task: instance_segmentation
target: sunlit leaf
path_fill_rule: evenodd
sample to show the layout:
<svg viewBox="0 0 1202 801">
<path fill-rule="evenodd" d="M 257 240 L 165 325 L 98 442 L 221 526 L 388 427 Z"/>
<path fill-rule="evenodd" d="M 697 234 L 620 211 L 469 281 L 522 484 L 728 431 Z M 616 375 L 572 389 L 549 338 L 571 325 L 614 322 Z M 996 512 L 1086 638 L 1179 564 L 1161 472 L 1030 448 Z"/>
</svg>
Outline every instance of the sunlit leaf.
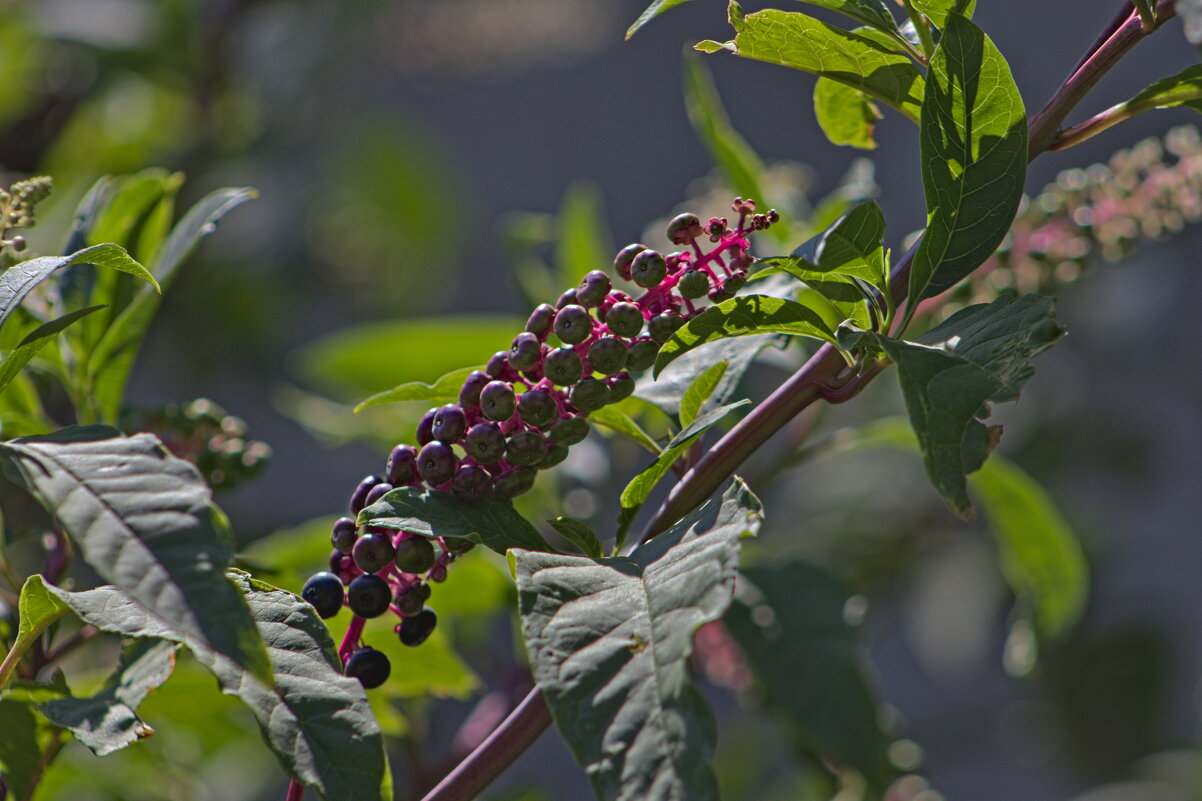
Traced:
<svg viewBox="0 0 1202 801">
<path fill-rule="evenodd" d="M 874 135 L 877 122 L 882 116 L 874 103 L 861 91 L 825 77 L 819 77 L 814 89 L 814 106 L 816 118 L 825 135 L 832 144 L 849 146 L 864 150 L 876 149 Z"/>
<path fill-rule="evenodd" d="M 10 650 L 0 665 L 0 689 L 4 688 L 21 658 L 37 640 L 51 623 L 57 620 L 67 611 L 67 607 L 47 588 L 41 575 L 35 574 L 26 579 L 19 596 L 18 607 L 18 629 Z"/>
<path fill-rule="evenodd" d="M 475 368 L 463 368 L 443 375 L 432 384 L 417 381 L 407 382 L 391 389 L 371 396 L 355 406 L 354 411 L 357 413 L 369 407 L 387 403 L 407 401 L 422 401 L 434 404 L 443 404 L 457 401 L 464 381 Z"/>
<path fill-rule="evenodd" d="M 702 373 L 689 387 L 682 396 L 679 414 L 681 425 L 686 427 L 692 423 L 710 400 L 721 381 L 729 365 L 724 361 L 719 361 Z"/>
</svg>

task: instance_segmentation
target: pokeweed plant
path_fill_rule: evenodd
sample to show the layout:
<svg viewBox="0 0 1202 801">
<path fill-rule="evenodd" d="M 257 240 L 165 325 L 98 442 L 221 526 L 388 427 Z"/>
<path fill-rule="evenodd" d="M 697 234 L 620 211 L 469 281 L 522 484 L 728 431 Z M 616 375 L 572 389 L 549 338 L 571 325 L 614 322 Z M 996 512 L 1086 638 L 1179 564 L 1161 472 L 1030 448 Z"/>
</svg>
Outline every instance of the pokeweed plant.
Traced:
<svg viewBox="0 0 1202 801">
<path fill-rule="evenodd" d="M 151 433 L 120 434 L 122 386 L 158 296 L 82 270 L 84 263 L 117 268 L 165 288 L 194 244 L 250 191 L 225 189 L 205 199 L 168 232 L 177 179 L 157 172 L 93 190 L 80 207 L 65 255 L 16 263 L 0 276 L 5 437 L 0 449 L 10 497 L 31 494 L 46 512 L 21 524 L 47 535 L 46 567 L 23 580 L 0 674 L 6 743 L 0 754 L 5 792 L 28 799 L 69 733 L 101 755 L 148 735 L 137 704 L 170 675 L 174 651 L 182 644 L 250 711 L 290 779 L 289 801 L 311 786 L 325 799 L 382 798 L 392 793 L 380 731 L 364 692 L 391 681 L 391 660 L 364 635 L 366 621 L 392 614 L 400 644 L 419 647 L 436 629 L 431 584 L 453 583 L 456 558 L 480 544 L 508 558 L 535 689 L 426 796 L 429 801 L 473 798 L 554 720 L 600 799 L 715 799 L 713 714 L 692 681 L 691 666 L 735 653 L 847 793 L 883 798 L 898 773 L 845 609 L 848 594 L 828 575 L 802 563 L 739 569 L 740 543 L 757 532 L 767 512 L 737 469 L 810 406 L 846 403 L 891 366 L 899 381 L 910 425 L 881 420 L 838 441 L 837 448 L 898 447 L 920 452 L 931 483 L 957 516 L 972 518 L 969 484 L 990 514 L 1007 577 L 1027 614 L 1012 632 L 1019 669 L 1074 623 L 1083 608 L 1087 578 L 1079 547 L 1053 504 L 1029 477 L 993 453 L 1002 429 L 987 422 L 992 404 L 1015 400 L 1032 374 L 1031 358 L 1063 337 L 1050 296 L 990 290 L 978 274 L 1012 271 L 1017 287 L 1054 285 L 1085 254 L 1034 260 L 1075 236 L 1050 219 L 1019 219 L 1027 162 L 1045 151 L 1070 147 L 1142 110 L 1202 102 L 1195 66 L 1157 82 L 1131 100 L 1071 127 L 1064 122 L 1102 75 L 1179 13 L 1174 1 L 1124 3 L 1046 105 L 1030 114 L 1001 52 L 973 21 L 971 0 L 903 0 L 901 22 L 882 0 L 812 0 L 851 21 L 843 28 L 795 10 L 727 11 L 734 38 L 696 46 L 816 74 L 815 113 L 832 143 L 872 148 L 883 105 L 918 125 L 927 227 L 899 259 L 891 259 L 882 210 L 871 199 L 847 205 L 799 241 L 804 222 L 761 207 L 763 166 L 735 132 L 696 57 L 685 63 L 689 111 L 720 168 L 741 193 L 726 216 L 677 215 L 664 235 L 675 250 L 633 244 L 618 251 L 610 274 L 593 264 L 576 287 L 537 306 L 505 351 L 429 383 L 409 382 L 365 400 L 364 407 L 407 400 L 434 404 L 381 469 L 353 486 L 346 515 L 332 524 L 330 563 L 294 596 L 235 568 L 228 525 L 196 468 Z M 654 458 L 623 490 L 612 537 L 566 516 L 535 526 L 512 503 L 587 436 L 593 424 L 635 440 Z M 127 639 L 111 684 L 93 697 L 76 697 L 54 663 L 100 631 Z M 815 343 L 806 363 L 758 404 L 736 397 L 742 376 L 765 345 L 797 336 Z M 16 184 L 4 199 L 10 228 L 26 227 L 45 182 Z M 77 592 L 59 583 L 74 552 L 108 584 Z M 680 477 L 630 546 L 628 535 L 655 487 L 672 472 Z M 57 376 L 76 425 L 58 429 L 62 398 L 42 400 L 34 370 Z M 668 437 L 653 437 L 638 420 L 649 402 L 673 420 Z M 323 623 L 345 608 L 351 621 L 337 646 Z M 680 2 L 656 1 L 631 27 L 629 35 Z M 54 630 L 69 611 L 85 625 L 62 640 Z M 97 238 L 135 243 L 144 268 L 116 244 L 87 244 Z M 580 553 L 562 554 L 545 539 L 551 528 Z M 737 414 L 742 416 L 707 448 L 702 437 Z M 5 231 L 4 254 L 11 261 L 23 242 Z M 1181 9 L 1191 37 L 1199 20 L 1192 4 Z M 182 413 L 214 426 L 211 407 Z M 216 427 L 238 441 L 242 429 L 218 418 Z M 1081 182 L 1061 205 L 1085 203 Z"/>
</svg>

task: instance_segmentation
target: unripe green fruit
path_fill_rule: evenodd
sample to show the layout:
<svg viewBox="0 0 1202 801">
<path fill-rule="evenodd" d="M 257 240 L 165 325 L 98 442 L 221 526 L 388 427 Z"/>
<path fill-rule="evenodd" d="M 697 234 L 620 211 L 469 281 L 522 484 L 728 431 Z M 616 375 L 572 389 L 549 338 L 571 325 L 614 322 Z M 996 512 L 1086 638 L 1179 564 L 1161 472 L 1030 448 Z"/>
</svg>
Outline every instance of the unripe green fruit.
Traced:
<svg viewBox="0 0 1202 801">
<path fill-rule="evenodd" d="M 366 573 L 375 573 L 383 568 L 393 559 L 395 552 L 392 542 L 387 535 L 369 533 L 357 539 L 353 548 L 352 555 L 357 566 Z"/>
<path fill-rule="evenodd" d="M 587 421 L 582 417 L 573 417 L 562 420 L 551 428 L 548 437 L 553 444 L 570 446 L 579 443 L 587 437 L 590 427 Z"/>
<path fill-rule="evenodd" d="M 645 250 L 637 255 L 631 265 L 631 275 L 634 282 L 641 287 L 648 288 L 656 286 L 662 282 L 667 272 L 667 267 L 665 259 L 659 252 L 652 250 Z"/>
<path fill-rule="evenodd" d="M 690 269 L 683 272 L 675 287 L 684 298 L 694 299 L 704 297 L 709 291 L 711 287 L 709 276 L 701 270 Z"/>
<path fill-rule="evenodd" d="M 586 378 L 574 385 L 569 392 L 569 400 L 581 413 L 588 414 L 601 408 L 610 402 L 611 396 L 609 388 L 603 381 L 593 378 Z"/>
<path fill-rule="evenodd" d="M 652 339 L 660 343 L 668 341 L 676 330 L 685 324 L 685 320 L 678 315 L 670 313 L 663 313 L 653 316 L 649 323 L 649 334 Z"/>
<path fill-rule="evenodd" d="M 610 403 L 618 403 L 629 397 L 634 393 L 636 386 L 635 380 L 627 373 L 621 373 L 607 380 L 610 387 L 611 398 Z"/>
<path fill-rule="evenodd" d="M 552 351 L 545 357 L 543 367 L 544 375 L 556 385 L 566 386 L 575 383 L 583 376 L 583 365 L 581 359 L 571 347 L 563 347 Z"/>
<path fill-rule="evenodd" d="M 618 372 L 624 367 L 627 357 L 626 344 L 615 338 L 609 337 L 602 337 L 595 341 L 589 348 L 587 354 L 590 366 L 594 371 L 606 374 L 612 374 Z"/>
<path fill-rule="evenodd" d="M 702 234 L 702 226 L 696 214 L 686 213 L 677 216 L 669 222 L 666 231 L 667 237 L 673 244 L 684 244 L 692 241 Z"/>
<path fill-rule="evenodd" d="M 420 536 L 414 536 L 398 543 L 396 547 L 395 562 L 398 569 L 403 573 L 414 574 L 424 573 L 434 566 L 436 559 L 434 548 L 430 541 Z"/>
<path fill-rule="evenodd" d="M 587 310 L 582 306 L 573 304 L 564 307 L 559 310 L 555 318 L 554 329 L 556 336 L 565 344 L 570 345 L 579 344 L 589 337 L 592 329 L 592 319 Z"/>
<path fill-rule="evenodd" d="M 644 323 L 644 318 L 641 310 L 636 304 L 628 302 L 619 302 L 610 307 L 606 315 L 605 322 L 611 332 L 618 336 L 628 338 L 637 336 L 642 330 Z"/>
<path fill-rule="evenodd" d="M 541 464 L 539 469 L 548 469 L 561 463 L 566 459 L 569 454 L 569 446 L 561 443 L 553 443 L 550 448 L 547 455 Z"/>
<path fill-rule="evenodd" d="M 467 434 L 464 443 L 464 448 L 471 457 L 482 464 L 492 464 L 499 460 L 504 453 L 505 445 L 505 438 L 499 426 L 494 423 L 482 422 L 473 426 Z"/>
<path fill-rule="evenodd" d="M 494 486 L 497 497 L 503 500 L 509 500 L 531 489 L 534 483 L 536 471 L 527 467 L 518 467 L 494 481 Z M 474 544 L 469 541 L 461 539 L 448 539 L 447 541 L 453 553 L 462 553 L 454 549 L 466 542 L 470 546 Z"/>
<path fill-rule="evenodd" d="M 553 320 L 555 313 L 555 309 L 552 305 L 544 303 L 535 308 L 528 319 L 525 328 L 527 332 L 537 335 L 541 335 L 548 330 Z"/>
<path fill-rule="evenodd" d="M 466 416 L 462 408 L 454 404 L 448 404 L 439 408 L 434 417 L 432 423 L 431 432 L 434 438 L 448 444 L 459 441 L 463 436 L 466 430 Z"/>
<path fill-rule="evenodd" d="M 481 467 L 473 465 L 461 465 L 451 480 L 451 489 L 458 496 L 467 500 L 479 500 L 493 495 L 492 476 Z"/>
<path fill-rule="evenodd" d="M 723 290 L 731 295 L 735 294 L 746 285 L 747 281 L 746 276 L 740 272 L 736 272 L 725 279 L 722 285 Z"/>
<path fill-rule="evenodd" d="M 636 372 L 646 369 L 654 364 L 661 344 L 651 339 L 639 339 L 629 346 L 626 368 L 630 371 Z"/>
<path fill-rule="evenodd" d="M 629 281 L 632 277 L 631 272 L 632 262 L 637 255 L 647 249 L 645 245 L 635 243 L 627 246 L 620 251 L 615 258 L 614 265 L 615 272 L 625 280 Z"/>
<path fill-rule="evenodd" d="M 547 443 L 544 437 L 534 431 L 520 431 L 509 436 L 505 458 L 513 464 L 520 466 L 535 466 L 545 457 L 547 450 Z"/>
<path fill-rule="evenodd" d="M 429 443 L 423 447 L 418 456 L 418 469 L 422 479 L 432 486 L 438 486 L 449 480 L 454 474 L 459 462 L 450 446 L 441 442 L 435 441 Z"/>
<path fill-rule="evenodd" d="M 559 413 L 559 408 L 554 397 L 550 393 L 543 390 L 530 390 L 519 396 L 517 403 L 518 412 L 524 422 L 540 428 L 549 424 L 556 419 Z"/>
<path fill-rule="evenodd" d="M 484 417 L 490 420 L 501 422 L 509 419 L 515 411 L 516 401 L 512 387 L 508 382 L 500 381 L 492 381 L 481 390 L 480 403 L 481 411 Z"/>
<path fill-rule="evenodd" d="M 431 595 L 431 587 L 425 583 L 418 583 L 396 598 L 396 605 L 401 614 L 407 616 L 417 615 Z"/>
<path fill-rule="evenodd" d="M 542 344 L 538 336 L 529 332 L 524 332 L 517 335 L 514 339 L 508 354 L 509 365 L 515 370 L 522 371 L 532 368 L 538 361 L 541 356 L 541 350 Z"/>
<path fill-rule="evenodd" d="M 610 279 L 603 271 L 595 270 L 588 273 L 581 281 L 576 290 L 577 302 L 586 307 L 593 307 L 599 305 L 605 298 L 611 287 Z"/>
</svg>

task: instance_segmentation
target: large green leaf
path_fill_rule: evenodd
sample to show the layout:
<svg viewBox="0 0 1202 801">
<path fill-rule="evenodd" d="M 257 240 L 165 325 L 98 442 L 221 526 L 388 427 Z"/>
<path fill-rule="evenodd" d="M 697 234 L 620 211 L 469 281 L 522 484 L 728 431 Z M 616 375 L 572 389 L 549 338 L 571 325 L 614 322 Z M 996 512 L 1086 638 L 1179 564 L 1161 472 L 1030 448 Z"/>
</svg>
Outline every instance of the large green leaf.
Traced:
<svg viewBox="0 0 1202 801">
<path fill-rule="evenodd" d="M 661 348 L 653 370 L 656 376 L 676 358 L 701 345 L 720 339 L 762 334 L 779 334 L 810 337 L 834 344 L 833 329 L 821 313 L 807 303 L 763 295 L 749 295 L 732 298 L 708 308 L 677 330 Z"/>
<path fill-rule="evenodd" d="M 176 643 L 155 639 L 141 639 L 133 642 L 123 653 L 120 665 L 105 690 L 89 698 L 63 698 L 51 700 L 39 706 L 39 710 L 53 723 L 69 730 L 82 743 L 99 756 L 104 756 L 154 732 L 135 714 L 138 706 L 150 691 L 158 687 L 169 678 L 174 667 Z"/>
<path fill-rule="evenodd" d="M 813 99 L 816 119 L 829 141 L 836 145 L 844 145 L 864 150 L 876 149 L 874 134 L 877 122 L 882 116 L 872 100 L 859 90 L 825 77 L 819 77 L 815 84 Z"/>
<path fill-rule="evenodd" d="M 103 308 L 102 306 L 90 306 L 67 314 L 39 326 L 24 337 L 17 347 L 8 354 L 0 365 L 0 392 L 4 389 L 30 360 L 43 348 L 52 342 L 56 336 L 77 321 Z"/>
<path fill-rule="evenodd" d="M 482 544 L 501 554 L 514 547 L 548 551 L 552 550 L 534 527 L 514 509 L 511 503 L 497 499 L 466 501 L 448 492 L 436 490 L 423 490 L 412 487 L 399 487 L 389 492 L 382 498 L 361 511 L 358 518 L 358 524 L 408 531 L 430 537 L 465 537 Z"/>
<path fill-rule="evenodd" d="M 267 658 L 243 598 L 222 572 L 231 560 L 229 535 L 220 512 L 213 506 L 210 491 L 193 465 L 169 454 L 158 439 L 149 433 L 126 437 L 105 426 L 71 427 L 47 436 L 24 438 L 0 444 L 0 453 L 15 463 L 27 489 L 34 494 L 75 542 L 85 562 L 103 578 L 122 589 L 151 614 L 162 619 L 266 681 L 271 681 Z"/>
<path fill-rule="evenodd" d="M 742 587 L 725 617 L 727 629 L 741 646 L 762 687 L 770 707 L 786 720 L 804 750 L 817 752 L 827 761 L 862 774 L 879 796 L 892 776 L 886 752 L 889 740 L 881 729 L 879 706 L 867 676 L 859 628 L 846 619 L 849 593 L 827 570 L 799 561 L 774 568 L 753 568 L 743 573 L 750 586 Z"/>
<path fill-rule="evenodd" d="M 891 106 L 916 123 L 920 120 L 924 79 L 908 57 L 890 50 L 870 39 L 796 12 L 787 12 L 771 9 L 744 15 L 737 5 L 732 2 L 730 20 L 737 33 L 735 39 L 723 45 L 703 42 L 698 48 L 710 50 L 721 46 L 743 57 L 809 72 L 847 85 Z"/>
<path fill-rule="evenodd" d="M 920 301 L 952 287 L 991 256 L 1008 231 L 1022 195 L 1027 159 L 1027 124 L 1023 102 L 1004 57 L 979 28 L 956 13 L 948 16 L 946 27 L 928 73 L 920 132 L 922 174 L 929 224 L 914 256 L 909 281 L 910 313 Z"/>
<path fill-rule="evenodd" d="M 183 643 L 216 676 L 224 692 L 236 696 L 247 705 L 258 723 L 265 741 L 289 773 L 317 790 L 324 800 L 383 799 L 382 785 L 386 779 L 386 766 L 380 733 L 360 683 L 343 675 L 329 631 L 309 604 L 295 595 L 252 579 L 240 571 L 229 571 L 229 581 L 244 595 L 270 660 L 272 687 L 207 647 L 204 642 L 166 620 L 147 615 L 145 608 L 116 587 L 108 585 L 81 593 L 55 591 L 83 620 L 101 629 L 131 637 L 155 637 Z"/>
<path fill-rule="evenodd" d="M 741 537 L 756 534 L 762 518 L 759 501 L 737 479 L 720 500 L 711 500 L 662 535 L 636 550 L 630 557 L 597 559 L 514 550 L 511 555 L 518 587 L 523 629 L 535 678 L 568 745 L 588 775 L 599 798 L 650 801 L 717 799 L 717 786 L 709 766 L 714 746 L 715 724 L 703 697 L 691 684 L 688 660 L 695 631 L 702 625 L 720 618 L 732 600 Z"/>
<path fill-rule="evenodd" d="M 68 609 L 47 588 L 41 575 L 36 574 L 26 579 L 19 596 L 18 605 L 18 629 L 11 648 L 0 665 L 0 689 L 4 688 L 22 656 L 36 641 L 48 626 L 64 614 Z"/>
<path fill-rule="evenodd" d="M 431 384 L 418 381 L 408 382 L 397 386 L 390 390 L 375 394 L 356 405 L 354 409 L 356 413 L 370 407 L 387 403 L 410 401 L 420 401 L 436 404 L 443 404 L 457 401 L 464 381 L 476 368 L 463 368 L 446 373 Z"/>
<path fill-rule="evenodd" d="M 900 381 L 911 423 L 922 449 L 925 464 L 932 483 L 956 513 L 968 519 L 973 509 L 966 493 L 965 476 L 979 469 L 1001 436 L 1001 426 L 988 427 L 977 418 L 987 415 L 990 403 L 1015 400 L 1033 371 L 1028 359 L 1058 341 L 1065 331 L 1055 322 L 1053 299 L 1030 294 L 1017 299 L 1013 292 L 1005 292 L 991 303 L 968 306 L 915 341 L 900 341 L 876 333 L 841 330 L 841 341 L 846 349 L 869 343 L 884 352 L 898 367 Z"/>
</svg>

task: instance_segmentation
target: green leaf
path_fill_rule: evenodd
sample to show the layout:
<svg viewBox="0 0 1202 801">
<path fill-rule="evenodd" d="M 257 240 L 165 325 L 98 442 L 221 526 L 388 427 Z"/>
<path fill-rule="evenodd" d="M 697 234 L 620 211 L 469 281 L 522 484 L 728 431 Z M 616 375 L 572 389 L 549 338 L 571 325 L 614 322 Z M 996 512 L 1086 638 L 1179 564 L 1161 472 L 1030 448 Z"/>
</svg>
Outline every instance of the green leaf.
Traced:
<svg viewBox="0 0 1202 801">
<path fill-rule="evenodd" d="M 587 181 L 576 181 L 568 189 L 560 206 L 558 216 L 558 234 L 556 246 L 556 262 L 559 272 L 559 277 L 564 289 L 576 286 L 588 272 L 609 267 L 616 249 L 608 233 L 605 215 L 600 191 L 596 185 Z"/>
<path fill-rule="evenodd" d="M 687 1 L 688 0 L 654 0 L 642 13 L 638 18 L 626 31 L 625 38 L 628 40 L 640 29 L 652 19 L 670 9 Z"/>
<path fill-rule="evenodd" d="M 216 676 L 224 692 L 242 700 L 254 715 L 263 737 L 289 774 L 315 788 L 324 800 L 383 799 L 382 785 L 387 776 L 381 736 L 360 682 L 342 675 L 333 640 L 312 606 L 295 595 L 260 582 L 239 571 L 230 571 L 228 580 L 245 597 L 258 632 L 267 648 L 273 687 L 207 647 L 204 641 L 176 625 L 178 621 L 151 616 L 122 590 L 108 585 L 82 593 L 56 592 L 83 620 L 106 631 L 133 637 L 156 637 L 182 643 Z"/>
<path fill-rule="evenodd" d="M 896 34 L 898 30 L 896 21 L 883 0 L 800 0 L 809 4 L 838 11 L 855 20 L 887 33 Z"/>
<path fill-rule="evenodd" d="M 737 32 L 734 41 L 728 45 L 738 56 L 801 70 L 845 84 L 891 106 L 916 123 L 920 120 L 924 78 L 907 56 L 894 52 L 867 38 L 815 19 L 804 14 L 770 9 L 742 16 L 732 15 L 731 22 Z"/>
<path fill-rule="evenodd" d="M 603 426 L 615 432 L 626 435 L 654 454 L 660 453 L 661 449 L 652 437 L 633 419 L 615 405 L 609 405 L 590 413 L 588 418 L 591 423 Z"/>
<path fill-rule="evenodd" d="M 965 486 L 965 476 L 979 469 L 1001 436 L 1001 426 L 986 427 L 979 418 L 988 414 L 988 403 L 1013 401 L 1033 372 L 1028 359 L 1055 343 L 1065 332 L 1054 319 L 1054 304 L 1051 298 L 1028 295 L 1016 299 L 1014 292 L 1006 292 L 990 303 L 967 307 L 913 342 L 892 339 L 879 334 L 841 330 L 843 346 L 849 349 L 870 341 L 897 364 L 901 386 L 912 425 L 922 449 L 926 468 L 933 485 L 958 515 L 970 520 L 973 514 Z"/>
<path fill-rule="evenodd" d="M 535 678 L 570 749 L 586 771 L 599 799 L 688 800 L 717 799 L 717 786 L 709 766 L 714 746 L 715 725 L 711 711 L 689 679 L 693 635 L 701 625 L 719 619 L 731 601 L 741 538 L 757 533 L 762 517 L 759 501 L 737 479 L 720 500 L 711 500 L 663 534 L 636 550 L 630 557 L 599 559 L 513 550 L 511 557 L 518 585 L 523 630 Z"/>
<path fill-rule="evenodd" d="M 100 757 L 120 749 L 141 738 L 150 736 L 154 731 L 136 715 L 137 708 L 150 691 L 162 685 L 173 672 L 177 644 L 165 640 L 141 639 L 133 642 L 124 652 L 119 667 L 106 688 L 98 694 L 89 698 L 64 698 L 51 700 L 37 707 L 51 722 L 72 732 L 78 740 Z"/>
<path fill-rule="evenodd" d="M 1176 75 L 1155 82 L 1129 100 L 1109 110 L 1116 118 L 1117 122 L 1148 110 L 1184 106 L 1202 112 L 1202 65 L 1192 65 Z"/>
<path fill-rule="evenodd" d="M 37 716 L 31 703 L 7 697 L 0 697 L 0 749 L 0 775 L 11 799 L 27 799 L 32 797 L 45 767 L 43 762 L 47 757 L 47 751 L 56 736 Z"/>
<path fill-rule="evenodd" d="M 121 247 L 110 243 L 86 248 L 64 257 L 41 257 L 16 264 L 0 275 L 0 327 L 4 323 L 26 297 L 36 286 L 58 270 L 72 265 L 85 264 L 107 267 L 129 273 L 148 281 L 158 292 L 160 284 Z"/>
<path fill-rule="evenodd" d="M 267 658 L 242 597 L 222 573 L 231 558 L 223 515 L 213 506 L 210 491 L 192 464 L 169 454 L 156 437 L 145 433 L 126 438 L 107 426 L 70 427 L 50 435 L 13 440 L 0 445 L 0 452 L 16 463 L 26 488 L 40 500 L 77 545 L 85 562 L 103 578 L 122 589 L 152 614 L 167 621 L 263 680 L 271 681 Z"/>
<path fill-rule="evenodd" d="M 64 315 L 52 321 L 41 325 L 25 336 L 16 348 L 6 356 L 0 366 L 0 392 L 4 389 L 30 360 L 44 347 L 55 339 L 57 335 L 78 320 L 104 307 L 100 306 L 91 306 Z"/>
<path fill-rule="evenodd" d="M 407 401 L 421 401 L 436 404 L 443 404 L 457 401 L 464 381 L 476 368 L 464 368 L 447 373 L 431 384 L 418 381 L 409 382 L 369 397 L 354 407 L 355 414 L 372 406 L 388 403 Z"/>
<path fill-rule="evenodd" d="M 590 527 L 579 521 L 567 516 L 560 516 L 548 521 L 553 528 L 587 556 L 599 559 L 603 554 L 600 540 Z"/>
<path fill-rule="evenodd" d="M 711 73 L 700 57 L 686 51 L 683 60 L 683 87 L 686 110 L 693 128 L 715 164 L 738 195 L 768 204 L 760 180 L 765 168 L 760 157 L 732 125 L 715 86 Z"/>
<path fill-rule="evenodd" d="M 803 751 L 816 751 L 827 761 L 862 774 L 871 786 L 871 795 L 879 797 L 893 776 L 886 751 L 889 741 L 880 725 L 879 704 L 866 674 L 864 651 L 858 627 L 847 621 L 848 591 L 827 570 L 802 562 L 794 562 L 775 568 L 753 568 L 743 572 L 748 586 L 742 585 L 725 617 L 726 628 L 743 650 L 762 687 L 769 707 L 785 720 Z"/>
<path fill-rule="evenodd" d="M 923 183 L 929 223 L 915 253 L 909 280 L 910 314 L 921 300 L 939 294 L 967 276 L 991 255 L 1008 231 L 1021 198 L 1027 161 L 1027 124 L 1023 102 L 1004 57 L 980 29 L 957 14 L 951 14 L 930 67 L 924 100 L 920 137 Z"/>
<path fill-rule="evenodd" d="M 810 337 L 834 344 L 833 331 L 820 313 L 810 306 L 797 301 L 762 295 L 749 295 L 730 299 L 706 309 L 675 332 L 670 340 L 662 345 L 652 373 L 656 376 L 676 358 L 698 346 L 719 339 L 761 334 L 779 334 Z"/>
<path fill-rule="evenodd" d="M 439 618 L 437 627 L 419 649 L 405 646 L 394 631 L 396 619 L 387 620 L 382 617 L 369 622 L 363 638 L 387 657 L 391 665 L 390 677 L 385 685 L 372 691 L 392 699 L 415 699 L 450 698 L 465 700 L 482 687 L 483 682 L 453 649 L 448 632 L 450 628 L 442 600 L 453 594 L 453 590 L 431 603 L 436 606 Z"/>
<path fill-rule="evenodd" d="M 67 607 L 59 601 L 55 595 L 48 590 L 41 575 L 35 574 L 26 579 L 20 594 L 18 604 L 18 614 L 19 620 L 17 634 L 10 650 L 0 665 L 0 689 L 5 687 L 22 656 L 37 640 L 49 625 L 55 621 L 67 611 Z"/>
<path fill-rule="evenodd" d="M 689 387 L 682 396 L 679 415 L 681 424 L 686 427 L 692 423 L 713 395 L 726 371 L 729 365 L 726 361 L 719 361 L 702 373 Z"/>
<path fill-rule="evenodd" d="M 815 85 L 813 98 L 816 118 L 825 135 L 832 144 L 849 146 L 864 150 L 872 150 L 876 148 L 874 137 L 876 124 L 882 117 L 876 105 L 861 91 L 825 77 L 819 77 Z"/>
<path fill-rule="evenodd" d="M 882 293 L 887 291 L 889 279 L 883 244 L 885 225 L 883 213 L 877 203 L 869 200 L 861 202 L 843 214 L 824 231 L 796 248 L 789 259 L 772 258 L 760 260 L 763 264 L 778 267 L 808 282 L 825 278 L 831 275 L 840 275 L 864 281 Z"/>
<path fill-rule="evenodd" d="M 535 527 L 519 514 L 509 502 L 496 499 L 465 501 L 448 492 L 433 490 L 422 490 L 412 487 L 398 487 L 361 511 L 358 517 L 358 524 L 408 531 L 430 537 L 465 537 L 482 544 L 503 555 L 509 548 L 522 547 L 532 550 L 552 551 Z"/>
<path fill-rule="evenodd" d="M 948 23 L 949 15 L 956 14 L 961 15 L 966 18 L 971 18 L 975 8 L 976 0 L 911 0 L 912 5 L 934 23 L 936 27 L 943 29 Z"/>
</svg>

